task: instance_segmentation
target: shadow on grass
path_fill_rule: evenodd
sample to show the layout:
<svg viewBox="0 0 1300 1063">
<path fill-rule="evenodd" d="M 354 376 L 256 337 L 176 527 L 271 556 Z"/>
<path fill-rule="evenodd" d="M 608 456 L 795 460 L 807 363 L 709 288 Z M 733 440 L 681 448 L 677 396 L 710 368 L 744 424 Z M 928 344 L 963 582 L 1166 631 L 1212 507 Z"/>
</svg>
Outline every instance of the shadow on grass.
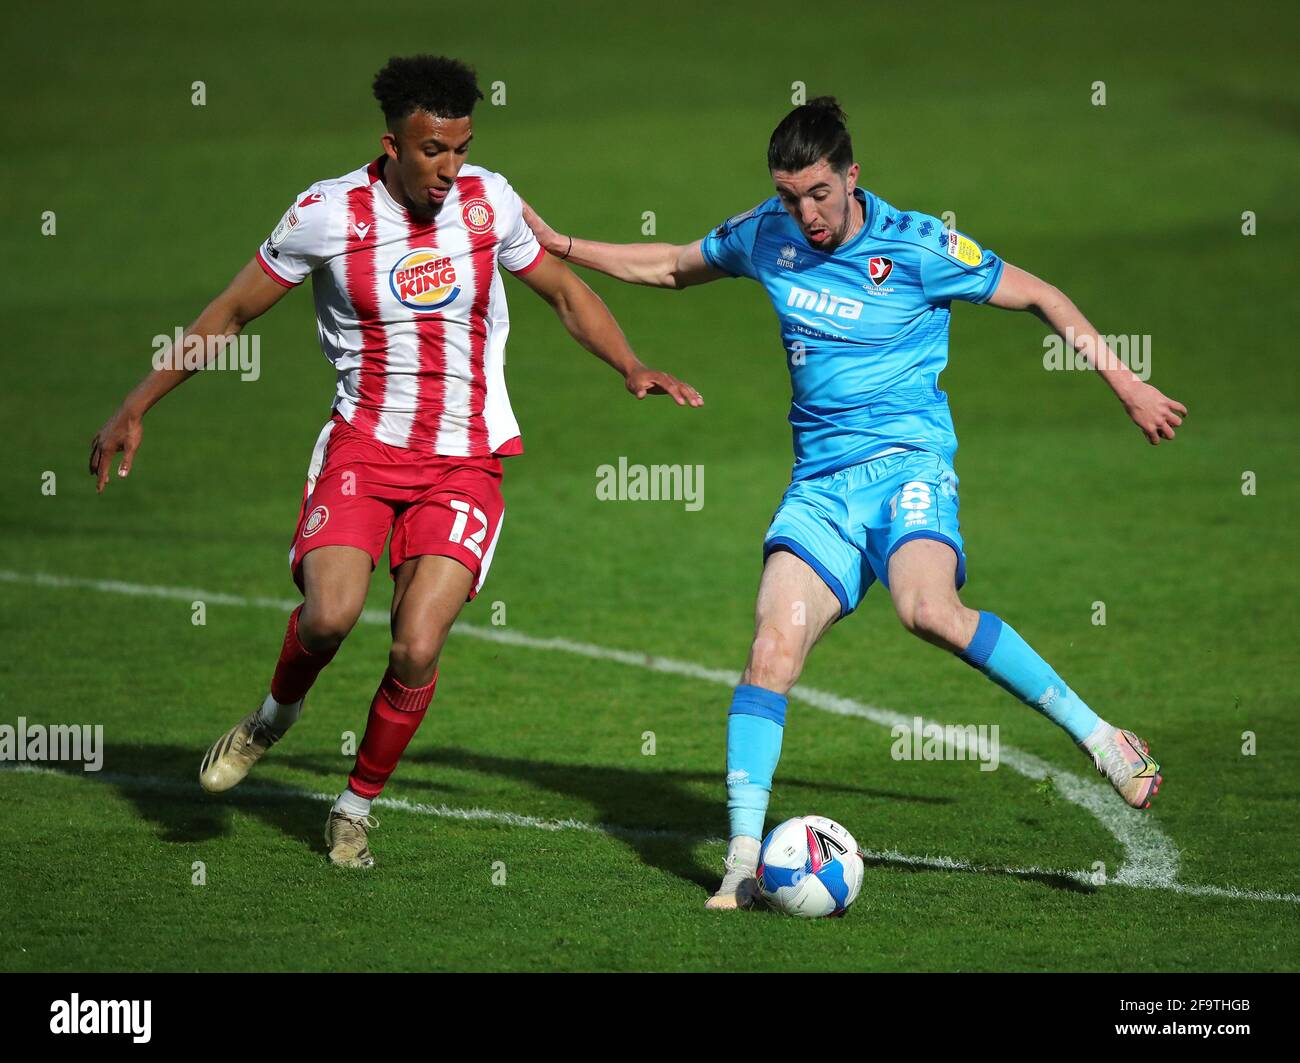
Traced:
<svg viewBox="0 0 1300 1063">
<path fill-rule="evenodd" d="M 235 809 L 254 816 L 312 852 L 323 856 L 323 830 L 326 814 L 325 802 L 308 799 L 300 787 L 253 777 L 227 794 L 211 795 L 202 790 L 196 777 L 203 752 L 188 746 L 134 745 L 112 747 L 106 759 L 112 769 L 87 776 L 107 785 L 132 804 L 141 819 L 153 825 L 161 841 L 179 844 L 194 844 L 224 838 L 232 834 L 231 814 Z"/>
<path fill-rule="evenodd" d="M 486 754 L 457 747 L 409 752 L 407 761 L 432 767 L 446 767 L 502 777 L 579 800 L 598 810 L 597 825 L 630 846 L 647 865 L 656 867 L 711 892 L 716 887 L 722 872 L 721 861 L 702 863 L 696 853 L 712 825 L 717 835 L 725 825 L 725 803 L 722 799 L 720 772 L 674 772 L 639 770 L 603 765 L 566 764 Z M 849 793 L 880 799 L 936 804 L 952 804 L 951 798 L 903 794 L 782 777 L 782 787 Z M 703 782 L 714 787 L 716 796 L 702 796 L 695 787 Z M 422 780 L 405 778 L 403 788 L 418 787 Z"/>
<path fill-rule="evenodd" d="M 708 825 L 726 825 L 721 797 L 699 793 L 700 783 L 722 789 L 716 772 L 664 772 L 599 765 L 568 764 L 487 754 L 453 747 L 409 751 L 403 762 L 407 768 L 424 768 L 425 775 L 408 770 L 395 777 L 400 796 L 419 797 L 418 791 L 464 792 L 466 788 L 449 787 L 426 776 L 442 767 L 510 780 L 577 800 L 598 810 L 594 827 L 632 848 L 643 862 L 710 892 L 721 877 L 721 860 L 701 861 L 698 849 L 709 838 Z M 315 856 L 322 857 L 326 802 L 300 786 L 255 776 L 226 794 L 210 795 L 201 790 L 196 775 L 201 755 L 189 746 L 131 745 L 111 749 L 111 770 L 90 776 L 129 800 L 141 819 L 153 825 L 164 842 L 188 845 L 231 836 L 233 810 L 254 816 Z M 1093 892 L 1091 887 L 1065 875 L 1039 871 L 970 867 L 938 867 L 885 857 L 869 857 L 866 864 L 912 873 L 931 872 L 995 875 L 1023 879 L 1074 892 Z M 956 804 L 953 798 L 898 793 L 795 779 L 782 779 L 782 788 L 853 794 L 891 802 L 939 805 Z M 322 792 L 331 793 L 344 784 L 345 772 L 338 759 L 316 755 L 283 753 L 277 748 L 272 761 L 323 777 Z"/>
<path fill-rule="evenodd" d="M 1006 877 L 1024 881 L 1036 882 L 1053 888 L 1075 893 L 1092 894 L 1097 892 L 1097 888 L 1065 874 L 1037 870 L 970 866 L 941 866 L 921 863 L 905 858 L 892 858 L 886 855 L 864 856 L 865 867 L 877 867 L 910 873 L 975 874 L 986 876 Z"/>
</svg>

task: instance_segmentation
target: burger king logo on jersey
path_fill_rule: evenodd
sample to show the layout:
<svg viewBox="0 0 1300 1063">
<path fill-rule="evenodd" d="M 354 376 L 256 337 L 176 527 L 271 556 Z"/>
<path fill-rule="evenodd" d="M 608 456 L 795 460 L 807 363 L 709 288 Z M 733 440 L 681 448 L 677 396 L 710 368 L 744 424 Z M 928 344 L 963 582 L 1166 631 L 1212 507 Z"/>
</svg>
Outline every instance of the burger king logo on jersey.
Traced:
<svg viewBox="0 0 1300 1063">
<path fill-rule="evenodd" d="M 485 198 L 477 197 L 464 202 L 462 209 L 462 219 L 466 227 L 470 232 L 481 235 L 491 231 L 494 223 L 494 212 L 489 202 Z"/>
<path fill-rule="evenodd" d="M 452 259 L 435 250 L 424 248 L 410 251 L 395 263 L 390 273 L 390 289 L 403 306 L 419 312 L 430 312 L 441 308 L 452 302 L 461 292 Z"/>
</svg>

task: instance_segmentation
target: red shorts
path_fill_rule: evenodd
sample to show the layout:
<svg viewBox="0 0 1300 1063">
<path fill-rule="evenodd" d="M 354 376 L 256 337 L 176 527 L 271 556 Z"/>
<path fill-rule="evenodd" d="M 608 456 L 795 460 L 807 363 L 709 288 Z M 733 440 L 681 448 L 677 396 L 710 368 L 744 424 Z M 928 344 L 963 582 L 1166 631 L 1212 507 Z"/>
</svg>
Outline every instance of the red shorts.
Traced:
<svg viewBox="0 0 1300 1063">
<path fill-rule="evenodd" d="M 437 456 L 385 444 L 356 431 L 336 412 L 323 429 L 313 451 L 302 506 L 290 554 L 290 569 L 301 588 L 301 562 L 307 553 L 321 546 L 346 545 L 367 551 L 376 566 L 391 531 L 390 570 L 393 574 L 404 561 L 422 555 L 449 556 L 464 565 L 475 577 L 468 598 L 474 598 L 487 574 L 503 521 L 502 470 L 500 458 Z"/>
</svg>

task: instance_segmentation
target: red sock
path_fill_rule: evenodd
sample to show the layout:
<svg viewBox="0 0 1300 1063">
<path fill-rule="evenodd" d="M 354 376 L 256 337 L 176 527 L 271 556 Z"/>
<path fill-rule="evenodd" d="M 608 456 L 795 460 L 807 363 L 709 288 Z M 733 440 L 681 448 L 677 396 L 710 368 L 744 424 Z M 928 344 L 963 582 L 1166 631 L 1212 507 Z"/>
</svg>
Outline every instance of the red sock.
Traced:
<svg viewBox="0 0 1300 1063">
<path fill-rule="evenodd" d="M 301 700 L 312 686 L 321 670 L 331 661 L 337 651 L 337 647 L 313 653 L 304 647 L 298 635 L 298 621 L 302 608 L 301 604 L 290 616 L 280 656 L 271 683 L 271 694 L 276 702 L 287 705 Z"/>
<path fill-rule="evenodd" d="M 404 751 L 425 716 L 437 682 L 437 673 L 426 686 L 412 689 L 404 686 L 388 671 L 385 675 L 372 702 L 366 729 L 349 782 L 349 788 L 360 797 L 372 799 L 378 795 L 395 769 Z"/>
</svg>

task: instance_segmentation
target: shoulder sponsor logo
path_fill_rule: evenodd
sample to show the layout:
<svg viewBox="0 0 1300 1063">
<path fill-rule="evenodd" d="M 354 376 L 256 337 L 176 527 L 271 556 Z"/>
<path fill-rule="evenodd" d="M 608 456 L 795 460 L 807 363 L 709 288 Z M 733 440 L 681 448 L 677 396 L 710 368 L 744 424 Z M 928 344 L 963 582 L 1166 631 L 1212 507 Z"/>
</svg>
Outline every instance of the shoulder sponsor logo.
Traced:
<svg viewBox="0 0 1300 1063">
<path fill-rule="evenodd" d="M 277 247 L 298 224 L 300 220 L 295 207 L 291 206 L 275 228 L 269 238 L 268 243 L 271 248 Z"/>
<path fill-rule="evenodd" d="M 306 195 L 297 205 L 300 207 L 305 208 L 324 201 L 324 193 L 314 192 Z"/>
<path fill-rule="evenodd" d="M 827 327 L 837 333 L 844 334 L 852 330 L 852 323 L 860 318 L 865 304 L 859 300 L 832 294 L 826 287 L 816 291 L 791 285 L 785 306 L 791 309 L 790 317 L 810 327 Z M 811 316 L 804 316 L 793 311 L 805 311 Z"/>
<path fill-rule="evenodd" d="M 796 266 L 797 250 L 792 244 L 786 244 L 780 250 L 777 260 L 778 267 L 786 269 L 792 269 Z"/>
<path fill-rule="evenodd" d="M 968 265 L 975 266 L 980 264 L 983 256 L 981 248 L 973 241 L 953 230 L 948 230 L 946 238 L 946 250 L 948 255 Z"/>
<path fill-rule="evenodd" d="M 716 228 L 713 235 L 719 238 L 725 237 L 735 225 L 752 217 L 756 214 L 758 208 L 757 206 L 734 216 L 728 219 Z"/>
<path fill-rule="evenodd" d="M 397 261 L 390 271 L 390 287 L 393 294 L 404 307 L 420 312 L 430 312 L 440 309 L 455 300 L 461 290 L 457 282 L 457 275 L 451 259 L 433 248 L 418 248 L 410 251 Z"/>
<path fill-rule="evenodd" d="M 494 223 L 494 212 L 490 203 L 482 197 L 476 197 L 465 202 L 462 207 L 462 218 L 466 227 L 470 232 L 481 235 L 491 231 Z"/>
</svg>

